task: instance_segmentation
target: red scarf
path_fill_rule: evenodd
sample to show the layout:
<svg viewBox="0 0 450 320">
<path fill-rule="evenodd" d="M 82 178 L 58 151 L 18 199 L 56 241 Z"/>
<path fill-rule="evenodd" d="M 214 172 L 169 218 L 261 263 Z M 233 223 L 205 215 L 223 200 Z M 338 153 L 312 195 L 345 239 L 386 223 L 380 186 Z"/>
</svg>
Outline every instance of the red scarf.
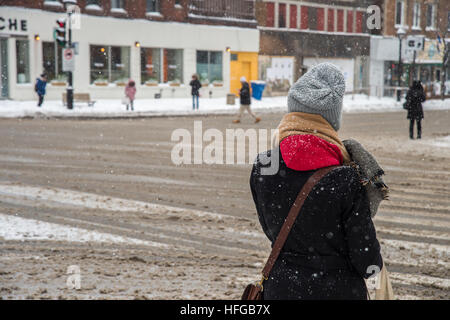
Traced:
<svg viewBox="0 0 450 320">
<path fill-rule="evenodd" d="M 307 134 L 305 135 L 291 135 L 282 140 L 280 144 L 280 149 L 282 157 L 288 168 L 299 171 L 307 171 L 335 165 L 342 165 L 343 161 L 343 157 L 339 148 L 339 147 L 320 138 L 314 135 Z"/>
</svg>

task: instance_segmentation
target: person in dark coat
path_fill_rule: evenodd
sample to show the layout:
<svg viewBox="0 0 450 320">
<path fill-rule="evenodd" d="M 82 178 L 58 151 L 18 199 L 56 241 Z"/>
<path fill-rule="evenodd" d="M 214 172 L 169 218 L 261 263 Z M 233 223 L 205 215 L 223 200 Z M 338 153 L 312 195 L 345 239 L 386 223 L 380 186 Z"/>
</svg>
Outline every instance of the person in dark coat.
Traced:
<svg viewBox="0 0 450 320">
<path fill-rule="evenodd" d="M 38 100 L 38 107 L 41 107 L 43 103 L 45 94 L 46 94 L 46 89 L 47 81 L 46 74 L 41 74 L 41 76 L 40 77 L 36 79 L 35 87 L 35 91 L 38 95 L 39 99 Z"/>
<path fill-rule="evenodd" d="M 261 122 L 261 118 L 258 117 L 252 112 L 251 107 L 251 96 L 250 87 L 246 79 L 246 77 L 242 76 L 240 80 L 241 84 L 241 88 L 239 92 L 240 98 L 240 108 L 238 116 L 238 119 L 234 120 L 233 119 L 233 123 L 240 123 L 241 118 L 245 111 L 246 111 L 255 119 L 255 123 Z"/>
<path fill-rule="evenodd" d="M 193 98 L 193 110 L 197 109 L 198 111 L 199 105 L 199 94 L 200 96 L 199 90 L 202 86 L 196 74 L 192 75 L 192 79 L 190 82 L 191 90 L 191 94 Z"/>
<path fill-rule="evenodd" d="M 410 139 L 414 139 L 414 122 L 418 123 L 417 124 L 417 139 L 421 139 L 422 130 L 421 121 L 424 117 L 422 102 L 426 101 L 426 96 L 422 85 L 420 81 L 413 81 L 413 83 L 407 94 L 406 99 L 405 106 L 407 110 L 407 119 L 410 119 L 410 126 L 409 131 L 410 135 Z"/>
<path fill-rule="evenodd" d="M 372 275 L 372 270 L 382 270 L 383 264 L 380 249 L 370 211 L 367 192 L 363 185 L 358 171 L 353 167 L 348 165 L 352 159 L 337 136 L 341 120 L 342 101 L 345 90 L 344 76 L 333 64 L 322 64 L 313 68 L 295 83 L 288 93 L 288 112 L 279 125 L 279 146 L 258 156 L 253 166 L 250 179 L 250 187 L 260 223 L 264 232 L 273 245 L 293 203 L 301 189 L 312 174 L 321 167 L 338 166 L 319 181 L 306 199 L 281 252 L 268 278 L 264 283 L 263 297 L 267 300 L 278 300 L 367 299 L 367 290 L 365 280 Z M 264 171 L 271 167 L 279 168 L 276 172 Z"/>
</svg>

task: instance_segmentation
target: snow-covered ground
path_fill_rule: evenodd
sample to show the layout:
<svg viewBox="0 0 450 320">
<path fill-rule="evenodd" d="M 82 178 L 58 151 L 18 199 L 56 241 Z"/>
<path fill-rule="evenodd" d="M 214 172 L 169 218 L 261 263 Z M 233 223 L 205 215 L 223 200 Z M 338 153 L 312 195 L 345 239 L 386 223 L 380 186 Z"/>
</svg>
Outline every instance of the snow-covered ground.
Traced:
<svg viewBox="0 0 450 320">
<path fill-rule="evenodd" d="M 130 116 L 175 114 L 184 115 L 193 114 L 191 98 L 179 98 L 177 99 L 137 99 L 135 102 L 135 112 L 126 111 L 126 107 L 122 104 L 120 100 L 98 100 L 93 107 L 89 107 L 86 103 L 77 103 L 73 110 L 68 110 L 59 100 L 45 101 L 43 106 L 39 109 L 36 105 L 36 101 L 18 101 L 4 100 L 0 101 L 0 118 L 33 117 L 43 115 L 61 117 L 68 117 L 72 116 L 79 117 L 119 117 Z M 344 112 L 371 112 L 402 111 L 402 102 L 398 103 L 394 98 L 383 98 L 369 97 L 365 95 L 346 95 L 344 99 Z M 226 98 L 202 98 L 200 101 L 200 107 L 199 111 L 195 111 L 196 114 L 213 113 L 238 113 L 238 101 L 233 105 L 226 105 Z M 287 101 L 286 96 L 280 97 L 265 97 L 261 101 L 253 100 L 252 108 L 260 112 L 269 112 L 285 110 Z M 444 101 L 438 100 L 433 100 L 425 102 L 424 106 L 425 110 L 450 109 L 450 98 Z"/>
<path fill-rule="evenodd" d="M 19 240 L 23 241 L 42 240 L 64 241 L 75 242 L 126 243 L 150 246 L 166 247 L 168 245 L 126 237 L 118 236 L 106 233 L 94 231 L 52 223 L 31 219 L 2 214 L 0 212 L 0 238 L 7 240 Z"/>
<path fill-rule="evenodd" d="M 444 137 L 436 138 L 432 143 L 432 145 L 437 146 L 435 147 L 450 148 L 450 136 L 446 136 Z"/>
</svg>

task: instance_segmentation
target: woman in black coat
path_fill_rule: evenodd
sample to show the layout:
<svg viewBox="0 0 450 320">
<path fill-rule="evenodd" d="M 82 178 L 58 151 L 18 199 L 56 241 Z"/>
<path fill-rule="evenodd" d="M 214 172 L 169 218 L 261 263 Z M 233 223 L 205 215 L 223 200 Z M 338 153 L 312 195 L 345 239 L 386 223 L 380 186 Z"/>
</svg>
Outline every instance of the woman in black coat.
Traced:
<svg viewBox="0 0 450 320">
<path fill-rule="evenodd" d="M 407 119 L 410 119 L 410 130 L 409 128 L 410 135 L 410 139 L 414 139 L 414 122 L 417 121 L 417 139 L 421 139 L 422 128 L 421 125 L 421 121 L 424 117 L 423 109 L 422 104 L 426 99 L 423 87 L 420 81 L 413 81 L 413 83 L 407 94 L 405 106 L 407 110 Z"/>
<path fill-rule="evenodd" d="M 250 185 L 259 220 L 264 232 L 273 245 L 292 205 L 303 186 L 317 169 L 332 166 L 338 166 L 321 179 L 310 192 L 304 203 L 276 262 L 263 286 L 263 299 L 271 300 L 367 299 L 366 279 L 373 275 L 373 271 L 382 269 L 383 263 L 374 225 L 372 221 L 368 196 L 359 171 L 349 164 L 352 158 L 336 133 L 340 126 L 343 96 L 345 91 L 344 75 L 334 66 L 329 64 L 322 64 L 313 68 L 294 84 L 288 94 L 288 112 L 283 118 L 278 128 L 279 136 L 279 146 L 258 156 L 253 166 L 250 181 Z"/>
</svg>

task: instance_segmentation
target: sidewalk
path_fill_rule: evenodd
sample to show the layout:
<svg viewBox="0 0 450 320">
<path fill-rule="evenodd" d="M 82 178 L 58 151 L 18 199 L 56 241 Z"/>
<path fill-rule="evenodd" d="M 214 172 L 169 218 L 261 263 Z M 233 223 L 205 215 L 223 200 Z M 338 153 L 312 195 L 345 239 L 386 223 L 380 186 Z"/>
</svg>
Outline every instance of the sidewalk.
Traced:
<svg viewBox="0 0 450 320">
<path fill-rule="evenodd" d="M 50 117 L 67 118 L 114 118 L 176 115 L 211 114 L 238 114 L 239 102 L 238 98 L 235 105 L 226 105 L 226 98 L 200 99 L 200 107 L 199 111 L 192 111 L 192 98 L 172 99 L 136 99 L 134 111 L 126 111 L 126 107 L 122 105 L 120 100 L 111 100 L 103 99 L 97 101 L 93 108 L 84 103 L 77 103 L 73 110 L 68 110 L 59 100 L 45 101 L 42 107 L 38 108 L 35 101 L 22 101 L 0 100 L 0 118 L 11 118 L 40 117 L 45 116 Z M 364 95 L 356 95 L 354 99 L 350 96 L 344 96 L 344 112 L 382 112 L 403 111 L 402 102 L 398 103 L 392 98 L 380 98 L 372 97 L 368 98 Z M 287 98 L 283 97 L 268 97 L 258 101 L 253 99 L 252 108 L 258 112 L 282 112 L 286 110 Z M 433 100 L 425 102 L 424 106 L 425 110 L 450 109 L 450 100 Z"/>
</svg>

